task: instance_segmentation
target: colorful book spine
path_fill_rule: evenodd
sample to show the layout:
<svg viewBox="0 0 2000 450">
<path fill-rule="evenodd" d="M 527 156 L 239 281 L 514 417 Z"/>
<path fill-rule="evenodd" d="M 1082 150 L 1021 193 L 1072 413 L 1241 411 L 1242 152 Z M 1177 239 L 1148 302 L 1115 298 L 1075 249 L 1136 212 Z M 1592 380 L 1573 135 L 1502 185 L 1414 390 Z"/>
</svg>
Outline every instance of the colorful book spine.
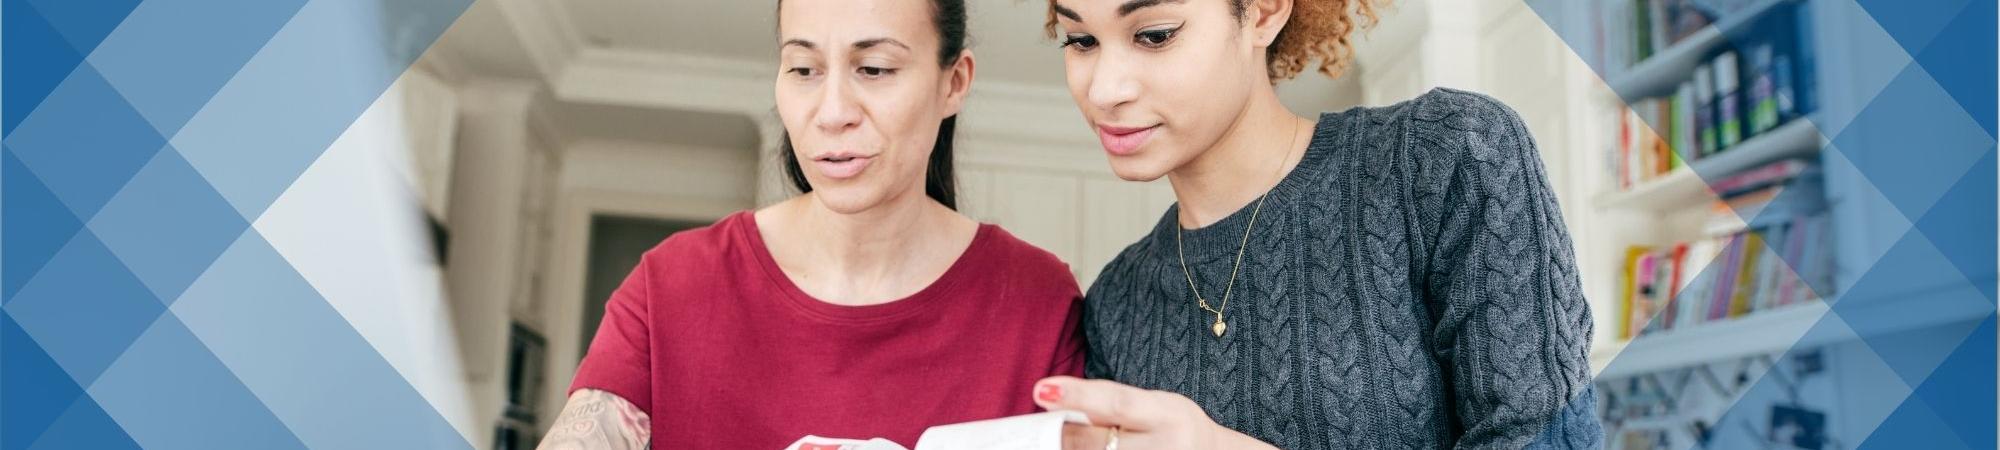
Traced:
<svg viewBox="0 0 2000 450">
<path fill-rule="evenodd" d="M 1768 186 L 1781 183 L 1799 175 L 1807 169 L 1810 163 L 1797 159 L 1788 159 L 1767 164 L 1726 177 L 1711 183 L 1710 188 L 1722 198 L 1728 198 L 1755 191 Z"/>
<path fill-rule="evenodd" d="M 1634 300 L 1638 291 L 1637 268 L 1641 259 L 1647 252 L 1646 247 L 1635 246 L 1627 248 L 1625 262 L 1625 271 L 1620 280 L 1620 298 L 1625 300 L 1619 303 L 1620 308 L 1619 335 L 1628 339 L 1639 334 L 1639 324 L 1635 324 L 1632 319 L 1636 312 L 1636 306 Z"/>
<path fill-rule="evenodd" d="M 1749 63 L 1750 85 L 1748 91 L 1747 101 L 1750 106 L 1748 115 L 1749 131 L 1751 135 L 1761 134 L 1774 128 L 1780 123 L 1781 115 L 1777 94 L 1777 80 L 1774 68 L 1774 45 L 1769 42 L 1761 42 L 1751 46 L 1749 50 Z"/>
<path fill-rule="evenodd" d="M 1805 262 L 1801 257 L 1809 235 L 1804 224 L 1806 220 L 1802 217 L 1795 217 L 1787 226 L 1789 230 L 1785 246 L 1783 259 L 1788 270 L 1787 276 L 1780 280 L 1778 296 L 1780 306 L 1793 304 L 1801 300 L 1798 294 L 1800 278 L 1805 271 Z"/>
<path fill-rule="evenodd" d="M 1706 321 L 1711 321 L 1726 318 L 1728 314 L 1730 302 L 1733 298 L 1736 274 L 1741 270 L 1741 260 L 1742 240 L 1739 236 L 1729 239 L 1722 256 L 1723 264 L 1716 273 L 1713 282 L 1713 288 L 1707 301 L 1707 309 L 1702 317 Z"/>
<path fill-rule="evenodd" d="M 1672 97 L 1671 129 L 1672 145 L 1676 154 L 1685 162 L 1691 162 L 1701 157 L 1695 120 L 1694 89 L 1692 83 L 1680 83 Z"/>
<path fill-rule="evenodd" d="M 1694 87 L 1695 109 L 1694 120 L 1700 148 L 1699 154 L 1705 156 L 1717 153 L 1721 149 L 1718 130 L 1715 125 L 1716 95 L 1713 70 L 1706 64 L 1697 66 L 1694 72 Z"/>
<path fill-rule="evenodd" d="M 1746 232 L 1739 241 L 1740 261 L 1734 280 L 1736 284 L 1729 301 L 1726 316 L 1730 318 L 1739 317 L 1751 312 L 1757 294 L 1756 289 L 1759 271 L 1764 268 L 1760 265 L 1760 255 L 1764 252 L 1763 233 L 1758 231 Z"/>
<path fill-rule="evenodd" d="M 1741 106 L 1741 93 L 1739 89 L 1740 77 L 1736 52 L 1732 50 L 1724 52 L 1714 58 L 1711 64 L 1713 68 L 1716 93 L 1718 133 L 1718 152 L 1734 146 L 1744 139 Z"/>
</svg>

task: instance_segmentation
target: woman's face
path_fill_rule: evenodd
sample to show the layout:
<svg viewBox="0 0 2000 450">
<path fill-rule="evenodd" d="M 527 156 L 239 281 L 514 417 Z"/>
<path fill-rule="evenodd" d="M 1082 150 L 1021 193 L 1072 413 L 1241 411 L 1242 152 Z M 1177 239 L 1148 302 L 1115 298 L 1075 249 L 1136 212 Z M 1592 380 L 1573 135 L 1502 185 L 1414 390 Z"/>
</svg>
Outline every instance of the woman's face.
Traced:
<svg viewBox="0 0 2000 450">
<path fill-rule="evenodd" d="M 1251 28 L 1233 14 L 1229 0 L 1052 0 L 1057 17 L 1058 37 L 1063 43 L 1068 87 L 1083 115 L 1097 133 L 1114 172 L 1125 180 L 1152 181 L 1182 166 L 1219 140 L 1234 123 L 1247 103 L 1253 85 L 1269 82 Z"/>
<path fill-rule="evenodd" d="M 779 13 L 780 71 L 775 90 L 779 115 L 794 148 L 797 161 L 820 202 L 841 213 L 858 212 L 905 195 L 923 196 L 926 165 L 943 119 L 957 113 L 972 76 L 969 51 L 949 69 L 940 67 L 938 56 L 941 41 L 932 20 L 930 0 L 782 0 Z"/>
</svg>

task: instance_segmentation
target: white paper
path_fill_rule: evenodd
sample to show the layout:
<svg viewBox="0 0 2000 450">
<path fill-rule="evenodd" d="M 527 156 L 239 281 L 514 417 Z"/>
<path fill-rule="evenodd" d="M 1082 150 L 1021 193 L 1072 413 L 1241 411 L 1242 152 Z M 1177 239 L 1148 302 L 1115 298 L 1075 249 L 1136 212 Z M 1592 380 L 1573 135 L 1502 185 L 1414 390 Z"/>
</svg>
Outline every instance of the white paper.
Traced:
<svg viewBox="0 0 2000 450">
<path fill-rule="evenodd" d="M 1064 423 L 1090 425 L 1089 421 L 1082 413 L 1073 411 L 1051 411 L 1041 413 L 931 427 L 921 435 L 916 450 L 1061 450 Z M 866 440 L 828 438 L 809 435 L 790 445 L 785 450 L 908 450 L 894 442 L 881 438 Z"/>
<path fill-rule="evenodd" d="M 909 450 L 894 442 L 883 438 L 876 438 L 864 441 L 862 440 L 830 438 L 809 435 L 788 446 L 785 450 Z"/>
<path fill-rule="evenodd" d="M 927 430 L 920 439 L 916 450 L 1061 450 L 1063 442 L 1063 427 L 1065 423 L 1090 424 L 1082 413 L 1073 411 L 1052 411 L 1041 413 L 934 427 Z"/>
</svg>

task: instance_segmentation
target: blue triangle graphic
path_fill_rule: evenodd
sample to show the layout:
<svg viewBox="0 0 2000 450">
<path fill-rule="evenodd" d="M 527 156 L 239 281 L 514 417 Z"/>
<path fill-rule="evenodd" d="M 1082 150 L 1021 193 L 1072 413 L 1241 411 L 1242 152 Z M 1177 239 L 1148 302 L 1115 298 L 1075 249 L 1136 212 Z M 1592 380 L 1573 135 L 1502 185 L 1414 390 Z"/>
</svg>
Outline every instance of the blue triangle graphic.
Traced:
<svg viewBox="0 0 2000 450">
<path fill-rule="evenodd" d="M 2000 417 L 1996 417 L 1995 354 L 1995 318 L 1989 315 L 1965 341 L 1959 343 L 1949 356 L 1916 390 L 1912 397 L 1920 397 L 1950 431 L 1971 448 L 1995 448 L 1994 424 Z"/>
<path fill-rule="evenodd" d="M 203 177 L 169 146 L 135 175 L 127 187 L 114 198 L 86 225 L 162 302 L 171 305 L 249 225 L 206 181 Z"/>
<path fill-rule="evenodd" d="M 1995 204 L 2000 202 L 1996 197 L 1995 154 L 1990 148 L 1929 211 L 1914 224 L 1915 228 L 1921 231 L 1946 258 L 1991 301 L 1995 300 L 1996 258 L 1994 248 L 2000 248 L 1995 232 L 2000 226 L 1993 213 Z"/>
<path fill-rule="evenodd" d="M 7 71 L 4 82 L 0 84 L 0 115 L 0 135 L 11 134 L 15 127 L 37 107 L 47 95 L 81 63 L 83 55 L 70 46 L 62 35 L 23 0 L 0 0 L 0 8 L 5 8 L 7 14 L 0 14 L 0 56 Z"/>
<path fill-rule="evenodd" d="M 1930 0 L 1920 1 L 1884 0 L 1857 0 L 1856 4 L 1862 6 L 1871 18 L 1895 39 L 1906 52 L 1914 54 L 1940 39 L 1939 34 L 1941 29 L 1967 6 L 1968 0 Z"/>
<path fill-rule="evenodd" d="M 38 176 L 27 170 L 9 149 L 0 152 L 0 202 L 0 239 L 5 239 L 6 245 L 0 247 L 0 304 L 10 302 L 14 295 L 75 235 L 82 225 L 50 190 L 42 184 Z"/>
<path fill-rule="evenodd" d="M 169 7 L 151 3 L 141 7 L 121 24 L 118 33 L 107 40 L 86 58 L 161 135 L 171 138 L 253 59 L 305 4 L 305 0 L 266 0 L 249 2 L 176 2 Z"/>
<path fill-rule="evenodd" d="M 90 396 L 141 445 L 156 448 L 224 448 L 301 449 L 305 446 L 183 324 L 171 313 L 161 316 L 103 375 L 87 388 Z M 303 383 L 314 382 L 335 383 L 339 380 L 298 380 Z"/>
<path fill-rule="evenodd" d="M 25 449 L 41 436 L 76 399 L 84 397 L 82 391 L 61 368 L 19 326 L 10 315 L 0 310 L 0 364 L 6 368 L 5 376 L 0 378 L 0 419 L 0 450 Z"/>
<path fill-rule="evenodd" d="M 1990 136 L 1996 136 L 1995 112 L 1996 104 L 1996 59 L 1995 20 L 1995 1 L 1972 1 L 1939 33 L 1938 37 L 1920 52 L 1913 54 L 1916 60 Z M 1924 1 L 1898 3 L 1907 7 L 1929 3 Z"/>
<path fill-rule="evenodd" d="M 141 448 L 131 437 L 88 396 L 80 396 L 42 435 L 29 450 L 52 449 L 91 449 L 95 450 L 136 449 Z"/>
<path fill-rule="evenodd" d="M 26 5 L 39 12 L 45 21 L 53 26 L 79 54 L 88 54 L 112 32 L 138 4 L 140 0 L 27 0 Z"/>
<path fill-rule="evenodd" d="M 121 355 L 166 309 L 129 270 L 90 232 L 78 233 L 5 308 L 23 329 L 80 384 L 88 385 Z"/>
<path fill-rule="evenodd" d="M 1905 399 L 1856 449 L 1861 450 L 1879 450 L 1928 449 L 1940 450 L 1973 449 L 1967 443 L 1959 439 L 1951 429 L 1944 425 L 1944 420 L 1919 397 L 1913 395 Z"/>
<path fill-rule="evenodd" d="M 80 218 L 92 217 L 143 166 L 165 145 L 165 141 L 90 64 L 86 63 L 75 71 L 30 115 L 6 139 L 6 145 L 26 168 L 39 175 L 45 184 Z"/>
</svg>

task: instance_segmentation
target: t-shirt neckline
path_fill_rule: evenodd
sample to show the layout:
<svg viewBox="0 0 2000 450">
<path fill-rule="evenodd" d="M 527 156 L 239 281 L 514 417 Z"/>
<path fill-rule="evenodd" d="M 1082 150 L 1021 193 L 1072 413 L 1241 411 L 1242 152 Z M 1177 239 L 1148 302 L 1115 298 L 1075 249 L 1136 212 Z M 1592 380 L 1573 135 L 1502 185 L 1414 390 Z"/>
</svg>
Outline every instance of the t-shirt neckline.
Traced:
<svg viewBox="0 0 2000 450">
<path fill-rule="evenodd" d="M 949 297 L 964 278 L 971 276 L 974 263 L 986 252 L 992 238 L 992 224 L 980 223 L 972 241 L 939 278 L 915 293 L 892 301 L 869 305 L 843 305 L 831 303 L 814 297 L 795 284 L 776 262 L 762 236 L 753 210 L 739 213 L 746 226 L 738 228 L 759 266 L 773 285 L 782 292 L 781 300 L 806 315 L 821 320 L 849 323 L 873 323 L 893 321 L 937 303 L 942 298 Z"/>
</svg>

